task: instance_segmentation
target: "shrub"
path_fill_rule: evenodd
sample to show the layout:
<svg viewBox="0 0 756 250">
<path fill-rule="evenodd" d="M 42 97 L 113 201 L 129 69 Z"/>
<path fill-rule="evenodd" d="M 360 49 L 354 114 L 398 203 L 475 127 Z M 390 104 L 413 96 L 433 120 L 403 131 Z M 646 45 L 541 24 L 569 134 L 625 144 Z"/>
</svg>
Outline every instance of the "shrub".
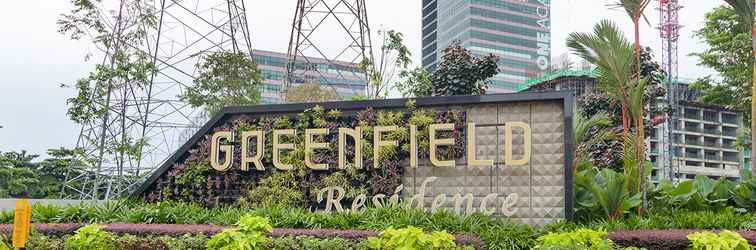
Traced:
<svg viewBox="0 0 756 250">
<path fill-rule="evenodd" d="M 205 245 L 208 240 L 207 236 L 200 234 L 195 235 L 191 234 L 185 234 L 177 237 L 165 236 L 160 236 L 155 239 L 156 241 L 161 242 L 170 250 L 200 249 L 203 249 Z"/>
<path fill-rule="evenodd" d="M 603 229 L 608 231 L 623 230 L 654 229 L 730 229 L 747 230 L 756 229 L 756 214 L 752 213 L 744 213 L 731 207 L 714 210 L 693 211 L 684 209 L 665 209 L 653 208 L 647 211 L 647 214 L 639 217 L 632 215 L 628 219 L 609 221 L 601 219 L 572 222 L 572 223 L 565 222 L 553 223 L 546 226 L 544 231 L 553 232 L 564 232 L 582 228 Z"/>
<path fill-rule="evenodd" d="M 729 191 L 733 189 L 734 183 L 723 178 L 715 181 L 708 177 L 704 176 L 696 176 L 695 180 L 686 180 L 676 185 L 672 184 L 669 180 L 664 180 L 660 183 L 655 191 L 655 198 L 660 205 L 666 207 L 684 208 L 698 210 L 703 210 L 726 206 L 730 195 Z"/>
<path fill-rule="evenodd" d="M 593 212 L 602 211 L 608 220 L 613 220 L 621 217 L 628 212 L 632 208 L 639 206 L 641 203 L 641 197 L 640 193 L 632 194 L 629 187 L 631 180 L 626 176 L 611 169 L 605 169 L 598 171 L 591 169 L 578 172 L 575 179 L 575 183 L 578 188 L 577 191 L 583 194 L 578 196 L 577 205 L 585 210 Z"/>
<path fill-rule="evenodd" d="M 732 196 L 733 203 L 737 205 L 740 208 L 748 209 L 752 210 L 752 209 L 756 208 L 756 178 L 752 177 L 750 172 L 744 172 L 741 182 L 735 185 L 730 192 Z"/>
<path fill-rule="evenodd" d="M 589 229 L 579 229 L 573 232 L 557 233 L 549 233 L 537 239 L 538 243 L 534 249 L 546 250 L 557 249 L 589 249 L 593 250 L 608 249 L 614 249 L 614 243 L 610 240 L 605 239 L 607 233 L 604 231 L 597 231 Z"/>
<path fill-rule="evenodd" d="M 243 207 L 281 206 L 286 207 L 299 206 L 303 204 L 305 197 L 304 193 L 300 190 L 299 185 L 292 173 L 282 171 L 278 171 L 262 179 L 251 189 L 242 197 L 237 201 L 237 205 Z"/>
<path fill-rule="evenodd" d="M 268 219 L 250 215 L 244 215 L 239 221 L 236 228 L 226 229 L 215 235 L 208 241 L 206 245 L 208 249 L 236 250 L 239 249 L 264 249 L 263 246 L 268 240 L 265 234 L 272 231 L 272 227 Z"/>
<path fill-rule="evenodd" d="M 91 224 L 77 229 L 75 234 L 65 240 L 66 249 L 81 250 L 110 250 L 117 249 L 115 242 L 115 235 L 103 230 L 97 225 Z"/>
<path fill-rule="evenodd" d="M 691 240 L 688 239 L 688 236 L 696 232 L 695 230 L 675 230 L 645 230 L 617 231 L 611 232 L 608 237 L 618 245 L 627 246 L 646 247 L 644 248 L 651 249 L 679 250 L 688 249 L 691 245 Z M 740 235 L 751 243 L 756 243 L 756 232 L 752 231 L 739 231 Z"/>
<path fill-rule="evenodd" d="M 429 234 L 425 233 L 420 229 L 415 227 L 409 227 L 401 229 L 395 229 L 390 227 L 380 233 L 380 237 L 369 237 L 366 244 L 369 249 L 383 250 L 384 249 L 452 249 L 456 248 L 453 236 L 444 231 L 435 231 Z"/>
<path fill-rule="evenodd" d="M 264 245 L 264 249 L 296 249 L 319 250 L 346 249 L 353 249 L 355 244 L 348 240 L 339 237 L 333 238 L 323 239 L 311 236 L 285 236 L 287 237 L 273 238 Z"/>
<path fill-rule="evenodd" d="M 440 231 L 445 230 L 450 233 L 474 235 L 480 237 L 488 249 L 528 249 L 535 244 L 535 239 L 541 233 L 529 226 L 510 222 L 506 219 L 487 216 L 482 214 L 458 215 L 448 212 L 427 213 L 419 210 L 412 210 L 399 207 L 365 208 L 359 212 L 325 213 L 312 212 L 302 208 L 257 208 L 253 210 L 231 207 L 206 208 L 194 203 L 168 202 L 145 203 L 130 201 L 122 201 L 110 204 L 110 208 L 105 209 L 106 205 L 84 204 L 69 206 L 53 206 L 58 214 L 52 221 L 40 221 L 32 217 L 32 223 L 118 223 L 177 224 L 201 224 L 230 225 L 236 223 L 243 214 L 250 213 L 256 216 L 269 218 L 271 225 L 277 228 L 317 229 L 321 228 L 371 230 L 381 231 L 391 226 L 398 228 L 412 226 L 431 231 Z M 46 225 L 42 227 L 34 226 L 39 230 L 48 230 L 50 226 Z M 12 223 L 12 216 L 9 221 L 0 223 L 7 224 Z M 0 232 L 6 229 L 0 225 Z M 53 229 L 52 233 L 62 231 Z M 37 208 L 33 207 L 33 215 Z"/>
<path fill-rule="evenodd" d="M 725 230 L 718 235 L 709 231 L 692 233 L 686 237 L 691 241 L 690 247 L 694 250 L 749 250 L 751 247 L 748 242 L 737 233 Z"/>
<path fill-rule="evenodd" d="M 10 248 L 11 247 L 7 244 L 8 240 L 5 235 L 0 234 L 0 250 L 9 250 Z"/>
<path fill-rule="evenodd" d="M 28 240 L 26 244 L 26 249 L 55 250 L 64 249 L 66 244 L 63 238 L 54 236 L 46 235 L 39 233 L 33 231 Z"/>
</svg>

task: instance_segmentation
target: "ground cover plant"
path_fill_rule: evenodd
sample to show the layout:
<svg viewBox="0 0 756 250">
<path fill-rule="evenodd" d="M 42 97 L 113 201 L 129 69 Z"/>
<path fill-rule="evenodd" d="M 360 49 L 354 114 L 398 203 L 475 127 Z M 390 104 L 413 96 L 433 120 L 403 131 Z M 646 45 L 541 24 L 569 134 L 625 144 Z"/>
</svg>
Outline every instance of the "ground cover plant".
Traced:
<svg viewBox="0 0 756 250">
<path fill-rule="evenodd" d="M 468 250 L 482 247 L 480 242 L 464 236 L 460 239 L 444 231 L 425 232 L 419 228 L 411 227 L 397 229 L 389 228 L 381 232 L 367 231 L 333 230 L 329 233 L 317 230 L 279 230 L 275 233 L 267 218 L 249 215 L 243 215 L 236 224 L 221 230 L 217 227 L 210 227 L 199 225 L 158 225 L 166 228 L 156 230 L 148 224 L 142 224 L 154 230 L 141 230 L 145 227 L 124 227 L 124 224 L 97 224 L 81 225 L 73 231 L 74 226 L 63 227 L 55 225 L 37 224 L 36 230 L 27 246 L 31 249 L 87 249 L 104 250 L 127 249 L 220 249 L 224 250 L 293 249 L 362 249 L 366 250 L 401 249 L 431 249 Z M 0 227 L 0 246 L 4 249 L 9 247 L 9 239 L 3 236 L 10 233 L 10 227 L 4 228 Z M 206 234 L 213 234 L 208 240 Z M 156 232 L 165 236 L 155 236 Z M 138 226 L 141 224 L 132 224 L 128 226 Z M 184 232 L 180 236 L 174 234 Z M 187 233 L 192 231 L 196 234 Z"/>
<path fill-rule="evenodd" d="M 691 241 L 691 248 L 694 250 L 723 249 L 742 250 L 748 250 L 752 248 L 747 241 L 737 233 L 725 230 L 717 234 L 709 231 L 692 233 L 686 237 Z"/>
<path fill-rule="evenodd" d="M 478 214 L 463 216 L 445 212 L 429 213 L 397 207 L 368 208 L 358 213 L 347 212 L 326 214 L 313 212 L 300 208 L 264 208 L 251 209 L 236 207 L 206 208 L 198 204 L 175 202 L 144 203 L 136 201 L 124 201 L 98 205 L 54 206 L 32 205 L 32 223 L 99 223 L 194 224 L 233 225 L 245 214 L 267 218 L 273 228 L 308 229 L 351 229 L 381 231 L 391 227 L 396 228 L 416 227 L 428 232 L 444 230 L 452 234 L 464 234 L 478 236 L 488 249 L 528 249 L 536 245 L 538 237 L 550 232 L 569 232 L 583 228 L 610 232 L 621 230 L 678 229 L 716 229 L 745 230 L 756 229 L 756 214 L 730 207 L 716 210 L 665 209 L 653 208 L 643 217 L 632 215 L 622 219 L 610 220 L 598 218 L 592 220 L 554 223 L 542 228 L 535 228 L 501 219 Z M 0 216 L 0 224 L 11 224 L 13 219 L 12 212 L 2 212 Z"/>
<path fill-rule="evenodd" d="M 244 208 L 230 207 L 206 208 L 197 204 L 174 202 L 161 202 L 149 204 L 131 201 L 99 205 L 82 205 L 62 207 L 33 205 L 32 223 L 118 223 L 179 224 L 200 224 L 233 225 L 245 214 L 268 218 L 273 228 L 332 229 L 352 229 L 381 231 L 390 227 L 401 228 L 412 226 L 428 231 L 445 231 L 455 234 L 466 234 L 480 237 L 489 249 L 526 249 L 532 245 L 538 233 L 535 228 L 480 214 L 461 216 L 446 212 L 430 213 L 398 207 L 368 208 L 358 213 L 346 212 L 329 214 L 313 212 L 300 208 L 260 208 L 252 210 Z M 12 213 L 4 212 L 0 218 L 0 224 L 12 224 Z"/>
</svg>

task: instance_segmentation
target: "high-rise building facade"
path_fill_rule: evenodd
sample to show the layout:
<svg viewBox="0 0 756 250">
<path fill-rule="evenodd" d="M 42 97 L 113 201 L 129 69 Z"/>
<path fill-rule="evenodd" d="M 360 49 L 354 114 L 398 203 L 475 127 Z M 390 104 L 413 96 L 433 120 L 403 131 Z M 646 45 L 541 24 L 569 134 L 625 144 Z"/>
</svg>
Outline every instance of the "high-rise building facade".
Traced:
<svg viewBox="0 0 756 250">
<path fill-rule="evenodd" d="M 500 57 L 498 74 L 491 79 L 493 86 L 488 90 L 492 93 L 516 92 L 517 86 L 532 77 L 537 76 L 549 69 L 551 52 L 550 47 L 551 43 L 550 34 L 551 27 L 550 18 L 550 0 L 422 0 L 422 65 L 429 72 L 434 71 L 440 62 L 442 50 L 456 41 L 477 56 L 494 54 Z"/>
<path fill-rule="evenodd" d="M 297 67 L 305 67 L 318 68 L 320 73 L 313 71 L 309 72 L 304 78 L 300 77 L 292 80 L 292 86 L 297 86 L 304 83 L 316 83 L 321 84 L 322 88 L 333 88 L 336 92 L 340 99 L 345 100 L 358 95 L 365 95 L 366 87 L 365 75 L 356 64 L 345 62 L 337 62 L 333 64 L 329 64 L 326 60 L 317 58 L 310 58 L 307 60 L 298 60 Z M 252 55 L 262 73 L 264 80 L 264 84 L 260 86 L 261 98 L 261 104 L 272 104 L 283 103 L 282 96 L 282 90 L 286 73 L 286 69 L 287 57 L 286 53 L 260 50 L 254 50 Z M 310 61 L 310 65 L 304 61 Z"/>
</svg>

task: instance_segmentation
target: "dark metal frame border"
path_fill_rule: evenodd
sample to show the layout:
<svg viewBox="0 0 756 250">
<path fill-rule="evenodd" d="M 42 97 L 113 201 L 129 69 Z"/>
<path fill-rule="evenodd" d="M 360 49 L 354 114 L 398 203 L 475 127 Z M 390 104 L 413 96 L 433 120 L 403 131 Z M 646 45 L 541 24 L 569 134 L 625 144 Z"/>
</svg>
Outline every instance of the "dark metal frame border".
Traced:
<svg viewBox="0 0 756 250">
<path fill-rule="evenodd" d="M 409 99 L 386 99 L 382 100 L 350 101 L 313 103 L 281 104 L 273 105 L 242 106 L 226 107 L 216 114 L 146 180 L 130 196 L 135 197 L 140 195 L 172 166 L 177 162 L 186 157 L 186 153 L 205 135 L 221 122 L 232 115 L 253 113 L 270 115 L 296 112 L 300 112 L 318 105 L 326 109 L 338 109 L 344 111 L 361 110 L 370 107 L 377 109 L 389 109 L 404 108 L 406 103 Z M 484 104 L 518 102 L 539 101 L 562 101 L 564 116 L 564 143 L 565 147 L 564 156 L 565 192 L 565 219 L 572 221 L 574 216 L 573 201 L 573 176 L 571 163 L 572 155 L 572 126 L 574 103 L 574 95 L 572 91 L 557 91 L 555 92 L 541 92 L 506 94 L 497 94 L 477 96 L 451 96 L 415 98 L 417 107 L 449 106 L 471 104 Z"/>
</svg>

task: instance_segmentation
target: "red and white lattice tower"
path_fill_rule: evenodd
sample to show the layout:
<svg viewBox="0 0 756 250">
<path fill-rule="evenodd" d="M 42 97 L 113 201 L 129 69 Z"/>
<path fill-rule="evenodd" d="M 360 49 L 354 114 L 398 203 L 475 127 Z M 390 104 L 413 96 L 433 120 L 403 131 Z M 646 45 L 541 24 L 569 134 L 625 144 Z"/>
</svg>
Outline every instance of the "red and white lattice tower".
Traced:
<svg viewBox="0 0 756 250">
<path fill-rule="evenodd" d="M 674 125 L 677 121 L 676 117 L 678 109 L 678 102 L 681 89 L 677 89 L 678 75 L 678 42 L 680 35 L 680 30 L 682 26 L 679 23 L 679 10 L 683 7 L 679 4 L 679 0 L 659 0 L 659 5 L 658 10 L 660 15 L 658 28 L 662 39 L 662 64 L 663 70 L 667 73 L 666 86 L 667 91 L 666 102 L 669 108 L 666 117 L 666 121 L 663 127 L 664 131 L 663 142 L 661 145 L 663 150 L 661 162 L 665 163 L 660 169 L 662 174 L 672 180 L 677 178 L 676 173 L 679 173 L 679 164 L 673 159 L 676 152 L 673 143 L 673 133 Z"/>
</svg>

